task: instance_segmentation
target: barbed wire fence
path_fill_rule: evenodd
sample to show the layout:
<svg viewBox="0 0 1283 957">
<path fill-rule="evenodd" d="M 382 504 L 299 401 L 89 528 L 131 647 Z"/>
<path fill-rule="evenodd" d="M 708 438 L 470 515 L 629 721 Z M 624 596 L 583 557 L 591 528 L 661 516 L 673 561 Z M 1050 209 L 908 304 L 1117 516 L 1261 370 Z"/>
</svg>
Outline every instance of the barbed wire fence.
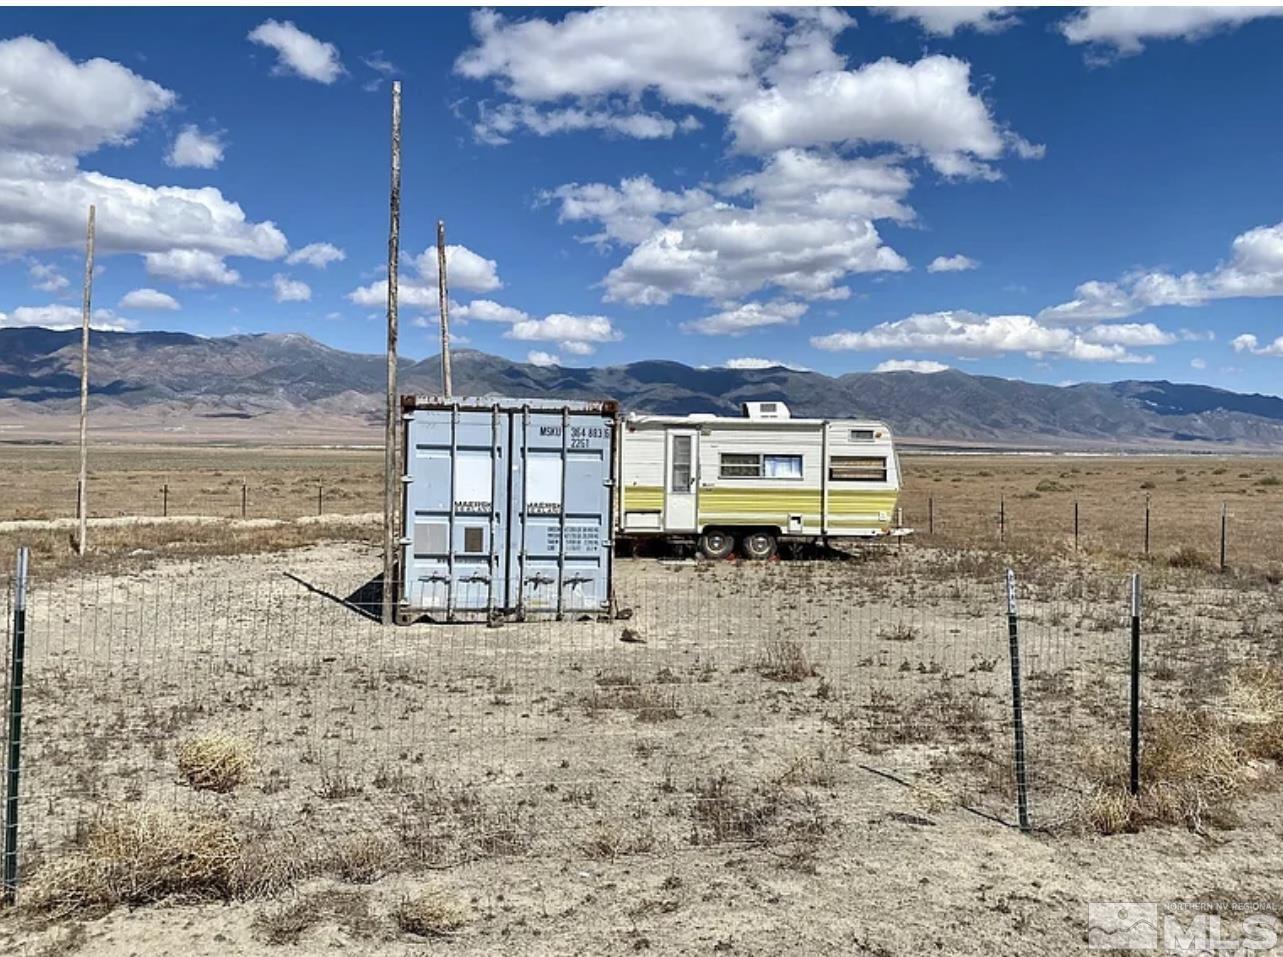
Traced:
<svg viewBox="0 0 1283 957">
<path fill-rule="evenodd" d="M 538 854 L 596 858 L 684 851 L 735 841 L 764 845 L 804 869 L 836 829 L 889 812 L 864 795 L 869 774 L 897 781 L 924 814 L 959 806 L 1008 826 L 1017 826 L 1012 691 L 1003 568 L 1000 556 L 928 548 L 886 549 L 844 561 L 757 563 L 636 560 L 618 563 L 618 613 L 506 623 L 379 625 L 374 552 L 354 546 L 342 554 L 301 552 L 142 566 L 124 572 L 44 578 L 35 567 L 28 599 L 21 830 L 21 877 L 36 874 L 79 845 L 90 828 L 124 807 L 159 807 L 221 817 L 276 860 L 337 868 L 448 867 L 478 858 Z M 1125 770 L 1128 729 L 1128 581 L 1082 565 L 1028 565 L 1018 569 L 1020 667 L 1030 819 L 1034 829 L 1070 826 L 1086 792 L 1083 748 L 1100 746 Z M 1280 663 L 1280 603 L 1276 592 L 1186 570 L 1156 571 L 1145 606 L 1147 708 L 1222 706 L 1238 667 Z M 229 755 L 236 772 L 223 783 L 207 781 L 208 753 Z M 6 652 L 10 655 L 12 602 L 6 589 Z"/>
</svg>

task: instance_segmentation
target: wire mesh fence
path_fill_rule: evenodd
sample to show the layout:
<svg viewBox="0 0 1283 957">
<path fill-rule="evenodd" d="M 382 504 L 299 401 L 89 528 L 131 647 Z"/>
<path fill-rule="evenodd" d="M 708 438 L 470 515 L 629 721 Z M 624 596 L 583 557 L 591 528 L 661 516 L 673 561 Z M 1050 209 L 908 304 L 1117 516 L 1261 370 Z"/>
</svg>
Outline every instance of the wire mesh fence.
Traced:
<svg viewBox="0 0 1283 957">
<path fill-rule="evenodd" d="M 22 825 L 24 874 L 32 874 L 80 846 L 88 827 L 125 807 L 161 807 L 220 817 L 276 861 L 318 861 L 341 871 L 402 860 L 435 868 L 514 854 L 609 858 L 640 853 L 671 853 L 730 842 L 769 844 L 800 865 L 835 829 L 872 813 L 860 782 L 873 774 L 901 782 L 925 810 L 962 806 L 1003 824 L 1015 825 L 1011 684 L 1003 566 L 996 556 L 922 548 L 886 549 L 846 560 L 757 563 L 633 560 L 618 563 L 616 613 L 507 623 L 378 625 L 377 558 L 368 547 L 334 545 L 274 555 L 159 563 L 114 572 L 44 579 L 36 567 L 29 601 Z M 1127 576 L 1068 562 L 1019 570 L 1019 633 L 1030 808 L 1035 828 L 1070 825 L 1096 782 L 1084 752 L 1097 749 L 1125 776 L 1128 738 L 1129 593 Z M 1166 568 L 1153 574 L 1145 605 L 1146 710 L 1228 707 L 1242 668 L 1281 664 L 1283 612 L 1276 590 Z"/>
</svg>

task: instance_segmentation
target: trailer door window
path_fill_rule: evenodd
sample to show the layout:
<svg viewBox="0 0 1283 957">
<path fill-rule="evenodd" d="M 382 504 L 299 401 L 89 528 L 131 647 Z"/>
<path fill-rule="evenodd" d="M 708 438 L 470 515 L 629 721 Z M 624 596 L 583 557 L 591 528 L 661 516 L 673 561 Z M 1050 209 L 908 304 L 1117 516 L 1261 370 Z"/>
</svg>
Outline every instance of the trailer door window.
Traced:
<svg viewBox="0 0 1283 957">
<path fill-rule="evenodd" d="M 672 440 L 671 491 L 678 492 L 689 492 L 692 482 L 692 435 L 673 435 Z"/>
<path fill-rule="evenodd" d="M 829 480 L 837 482 L 885 482 L 887 478 L 887 461 L 885 457 L 875 456 L 832 456 L 829 463 Z"/>
<path fill-rule="evenodd" d="M 762 476 L 762 457 L 756 454 L 728 453 L 723 452 L 720 456 L 720 464 L 719 473 L 721 478 L 757 478 Z"/>
<path fill-rule="evenodd" d="M 802 479 L 803 475 L 802 455 L 768 455 L 763 456 L 764 474 L 766 478 Z"/>
</svg>

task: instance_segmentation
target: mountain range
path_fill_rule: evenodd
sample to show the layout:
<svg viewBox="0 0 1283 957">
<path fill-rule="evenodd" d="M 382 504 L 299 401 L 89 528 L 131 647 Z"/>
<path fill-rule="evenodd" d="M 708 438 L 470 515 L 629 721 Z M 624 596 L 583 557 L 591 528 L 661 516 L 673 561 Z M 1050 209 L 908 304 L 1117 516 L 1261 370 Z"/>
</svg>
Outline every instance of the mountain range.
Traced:
<svg viewBox="0 0 1283 957">
<path fill-rule="evenodd" d="M 529 365 L 470 350 L 452 354 L 456 394 L 618 399 L 625 411 L 738 414 L 739 403 L 749 399 L 786 401 L 795 416 L 876 418 L 888 422 L 900 438 L 928 444 L 1009 447 L 1278 450 L 1283 447 L 1283 399 L 1192 384 L 1136 380 L 1051 386 L 958 371 L 854 373 L 834 377 L 780 367 L 757 369 L 695 368 L 676 362 L 655 360 L 589 369 Z M 132 439 L 227 440 L 273 439 L 284 442 L 379 442 L 386 374 L 386 358 L 332 349 L 303 334 L 261 334 L 208 338 L 173 332 L 94 332 L 91 337 L 91 423 L 100 434 Z M 80 332 L 31 328 L 0 329 L 0 440 L 64 438 L 78 411 Z M 439 358 L 399 362 L 400 392 L 439 392 Z"/>
</svg>

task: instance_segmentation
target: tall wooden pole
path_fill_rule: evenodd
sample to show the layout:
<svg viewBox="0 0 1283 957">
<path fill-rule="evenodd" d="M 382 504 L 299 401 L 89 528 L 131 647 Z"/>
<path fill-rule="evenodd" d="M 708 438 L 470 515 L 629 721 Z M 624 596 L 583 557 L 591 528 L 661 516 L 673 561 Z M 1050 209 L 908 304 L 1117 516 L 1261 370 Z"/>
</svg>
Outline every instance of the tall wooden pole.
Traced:
<svg viewBox="0 0 1283 957">
<path fill-rule="evenodd" d="M 445 234 L 445 222 L 439 220 L 437 226 L 437 248 L 439 275 L 439 306 L 441 345 L 442 394 L 447 397 L 452 396 L 452 375 L 449 334 L 447 274 Z"/>
<path fill-rule="evenodd" d="M 83 287 L 79 443 L 79 474 L 77 496 L 77 512 L 78 522 L 77 553 L 83 556 L 87 548 L 87 422 L 89 377 L 88 370 L 92 285 L 94 264 L 95 206 L 90 204 L 88 214 L 85 270 Z"/>
<path fill-rule="evenodd" d="M 401 169 L 401 82 L 393 81 L 392 89 L 391 181 L 390 190 L 390 227 L 388 245 L 387 286 L 387 382 L 385 434 L 385 504 L 384 527 L 384 565 L 382 589 L 382 622 L 386 625 L 393 622 L 395 592 L 394 581 L 396 565 L 395 558 L 399 484 L 397 476 L 397 426 L 398 422 L 397 391 L 398 285 Z"/>
</svg>

